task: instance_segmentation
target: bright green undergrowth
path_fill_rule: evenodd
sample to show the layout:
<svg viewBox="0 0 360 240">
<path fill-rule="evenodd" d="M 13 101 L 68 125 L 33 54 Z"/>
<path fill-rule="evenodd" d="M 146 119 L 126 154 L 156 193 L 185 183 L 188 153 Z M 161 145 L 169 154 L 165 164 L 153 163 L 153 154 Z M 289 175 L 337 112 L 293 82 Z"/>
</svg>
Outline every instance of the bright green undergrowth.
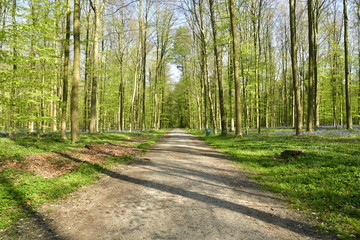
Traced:
<svg viewBox="0 0 360 240">
<path fill-rule="evenodd" d="M 265 130 L 261 135 L 252 132 L 242 138 L 215 136 L 204 137 L 204 132 L 196 131 L 190 131 L 203 138 L 208 144 L 233 157 L 236 163 L 251 171 L 263 187 L 289 199 L 295 209 L 298 209 L 319 220 L 319 227 L 325 230 L 333 232 L 343 239 L 360 239 L 360 233 L 360 135 L 358 130 L 351 132 L 344 130 L 335 132 L 330 130 L 322 131 L 317 134 L 307 134 L 297 137 L 293 134 L 284 133 L 280 130 Z M 306 153 L 296 159 L 292 159 L 287 163 L 276 160 L 275 156 L 287 149 L 304 149 Z"/>
<path fill-rule="evenodd" d="M 20 218 L 25 218 L 34 211 L 38 205 L 51 199 L 64 198 L 69 193 L 84 185 L 95 183 L 99 177 L 100 173 L 114 165 L 133 163 L 134 159 L 129 155 L 125 155 L 120 157 L 109 157 L 103 165 L 95 164 L 83 164 L 74 171 L 55 178 L 47 179 L 37 175 L 21 171 L 18 169 L 6 169 L 0 173 L 0 229 L 4 229 L 17 223 Z M 82 134 L 80 141 L 76 144 L 72 144 L 68 141 L 61 141 L 57 135 L 38 137 L 25 136 L 12 139 L 4 138 L 0 138 L 0 163 L 9 160 L 21 160 L 24 155 L 67 150 L 80 147 L 84 147 L 85 144 L 98 144 L 108 142 L 120 144 L 132 144 L 134 147 L 139 148 L 144 152 L 166 132 L 166 130 L 161 130 L 157 131 L 153 131 L 126 133 L 111 133 L 87 134 Z"/>
</svg>

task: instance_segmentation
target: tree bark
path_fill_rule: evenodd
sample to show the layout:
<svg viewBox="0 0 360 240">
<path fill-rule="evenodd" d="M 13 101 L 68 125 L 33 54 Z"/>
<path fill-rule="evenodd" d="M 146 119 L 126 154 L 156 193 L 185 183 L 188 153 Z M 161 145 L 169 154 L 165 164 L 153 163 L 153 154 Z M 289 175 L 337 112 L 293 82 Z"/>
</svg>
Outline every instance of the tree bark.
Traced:
<svg viewBox="0 0 360 240">
<path fill-rule="evenodd" d="M 227 133 L 227 125 L 225 108 L 224 103 L 223 85 L 222 81 L 222 77 L 221 60 L 220 55 L 217 44 L 217 27 L 215 19 L 214 0 L 209 0 L 210 14 L 212 28 L 214 45 L 215 63 L 217 78 L 218 83 L 219 101 L 220 114 L 221 126 L 221 135 L 226 137 Z"/>
<path fill-rule="evenodd" d="M 239 75 L 238 51 L 238 37 L 237 35 L 234 8 L 235 8 L 234 4 L 234 0 L 229 0 L 230 23 L 231 30 L 232 44 L 232 60 L 234 77 L 235 85 L 235 98 L 236 120 L 236 124 L 235 122 L 236 129 L 235 136 L 237 137 L 241 137 L 242 135 L 242 121 L 241 110 L 242 112 L 241 105 L 241 85 Z"/>
<path fill-rule="evenodd" d="M 350 100 L 349 83 L 349 63 L 348 42 L 348 25 L 347 0 L 343 0 L 344 22 L 344 38 L 345 62 L 345 88 L 346 108 L 346 119 L 347 129 L 350 130 L 353 128 L 352 119 L 351 104 Z"/>
<path fill-rule="evenodd" d="M 79 111 L 78 107 L 79 97 L 79 93 L 80 71 L 80 0 L 74 0 L 74 17 L 73 24 L 74 24 L 73 28 L 74 40 L 74 61 L 73 68 L 74 66 L 73 73 L 72 88 L 71 97 L 71 139 L 72 143 L 77 142 L 80 136 L 79 121 Z"/>
<path fill-rule="evenodd" d="M 358 46 L 358 123 L 360 126 L 360 2 L 357 2 L 357 22 Z"/>
<path fill-rule="evenodd" d="M 67 0 L 66 25 L 66 33 L 64 49 L 64 56 L 63 77 L 63 86 L 62 101 L 61 128 L 61 139 L 67 140 L 66 131 L 66 124 L 67 112 L 68 90 L 69 66 L 70 44 L 70 26 L 71 22 L 70 21 L 71 15 L 70 4 L 70 0 Z"/>
<path fill-rule="evenodd" d="M 298 71 L 297 62 L 297 52 L 296 31 L 296 9 L 295 0 L 289 0 L 290 20 L 291 45 L 291 56 L 292 64 L 293 86 L 293 90 L 295 98 L 294 97 L 295 105 L 294 103 L 295 111 L 294 109 L 295 117 L 295 123 L 296 135 L 301 135 L 302 133 L 302 109 L 300 95 L 300 91 L 299 84 L 297 78 Z"/>
<path fill-rule="evenodd" d="M 314 25 L 313 21 L 314 17 L 313 10 L 313 0 L 308 0 L 307 2 L 308 14 L 308 31 L 309 51 L 308 72 L 308 99 L 307 120 L 307 131 L 311 132 L 314 131 L 314 63 L 315 65 L 314 58 Z"/>
<path fill-rule="evenodd" d="M 100 7 L 99 5 L 99 1 L 98 0 L 94 0 L 94 2 L 90 1 L 90 3 L 94 13 L 94 22 L 95 20 L 94 28 L 94 32 L 93 55 L 93 65 L 92 80 L 91 97 L 90 118 L 89 133 L 96 133 L 98 129 L 97 128 L 97 88 L 99 76 L 99 43 L 101 23 L 101 14 L 103 10 L 105 2 L 103 1 Z"/>
</svg>

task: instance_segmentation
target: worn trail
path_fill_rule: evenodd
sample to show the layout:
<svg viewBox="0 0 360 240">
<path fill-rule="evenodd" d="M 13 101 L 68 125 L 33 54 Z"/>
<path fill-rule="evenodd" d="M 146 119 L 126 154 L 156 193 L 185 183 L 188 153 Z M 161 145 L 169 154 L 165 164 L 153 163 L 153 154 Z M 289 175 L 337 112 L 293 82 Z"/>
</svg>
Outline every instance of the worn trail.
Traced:
<svg viewBox="0 0 360 240">
<path fill-rule="evenodd" d="M 102 172 L 106 175 L 98 185 L 89 186 L 75 193 L 68 199 L 56 205 L 45 205 L 41 210 L 44 219 L 52 233 L 52 238 L 63 239 L 127 239 L 131 240 L 142 239 L 321 239 L 328 239 L 314 231 L 303 216 L 287 209 L 284 201 L 269 193 L 258 189 L 255 184 L 248 179 L 243 172 L 223 155 L 211 148 L 195 137 L 179 129 L 175 129 L 164 136 L 143 158 L 138 164 Z"/>
</svg>

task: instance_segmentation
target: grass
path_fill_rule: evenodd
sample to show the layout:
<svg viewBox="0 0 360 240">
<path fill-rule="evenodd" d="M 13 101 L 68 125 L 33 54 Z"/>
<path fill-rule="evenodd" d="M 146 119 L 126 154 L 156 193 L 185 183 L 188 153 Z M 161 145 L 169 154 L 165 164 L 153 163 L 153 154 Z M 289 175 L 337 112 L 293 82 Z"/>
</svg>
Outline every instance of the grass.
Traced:
<svg viewBox="0 0 360 240">
<path fill-rule="evenodd" d="M 204 137 L 204 132 L 196 131 L 190 131 L 203 138 L 208 144 L 233 157 L 236 163 L 252 172 L 263 188 L 274 192 L 290 200 L 292 207 L 303 212 L 319 221 L 319 228 L 325 231 L 330 231 L 336 234 L 340 239 L 360 239 L 360 135 L 358 130 L 351 132 L 344 130 L 329 130 L 321 131 L 317 134 L 307 134 L 298 137 L 288 133 L 293 130 L 287 129 L 285 134 L 282 130 L 266 130 L 260 135 L 253 132 L 241 138 L 215 136 Z M 286 163 L 274 160 L 274 156 L 287 149 L 301 149 L 306 151 L 303 155 Z"/>
<path fill-rule="evenodd" d="M 16 169 L 6 169 L 0 173 L 0 230 L 9 229 L 9 227 L 16 225 L 21 218 L 25 218 L 32 214 L 39 205 L 49 200 L 63 198 L 83 185 L 96 183 L 100 176 L 101 171 L 109 168 L 114 165 L 134 163 L 134 159 L 129 155 L 125 155 L 120 157 L 108 157 L 103 165 L 95 164 L 83 164 L 74 171 L 63 175 L 59 177 L 46 179 L 43 177 Z M 49 135 L 41 137 L 22 136 L 13 139 L 5 138 L 0 138 L 0 163 L 10 160 L 22 160 L 24 155 L 35 154 L 67 150 L 82 147 L 86 144 L 98 144 L 108 142 L 116 144 L 128 144 L 140 149 L 144 152 L 148 150 L 166 131 L 165 129 L 158 131 L 153 131 L 129 133 L 111 133 L 87 134 L 82 134 L 79 142 L 75 144 L 65 141 L 59 139 L 58 135 Z"/>
</svg>

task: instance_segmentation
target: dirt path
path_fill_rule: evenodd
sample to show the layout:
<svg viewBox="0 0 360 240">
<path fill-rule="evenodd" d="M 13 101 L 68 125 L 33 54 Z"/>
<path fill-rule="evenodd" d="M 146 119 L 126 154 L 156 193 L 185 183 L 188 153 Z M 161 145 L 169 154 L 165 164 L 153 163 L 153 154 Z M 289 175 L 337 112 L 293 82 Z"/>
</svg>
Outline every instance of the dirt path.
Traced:
<svg viewBox="0 0 360 240">
<path fill-rule="evenodd" d="M 120 167 L 111 171 L 104 170 L 105 176 L 98 185 L 89 186 L 71 195 L 71 197 L 57 205 L 45 205 L 40 211 L 50 233 L 46 238 L 67 239 L 127 239 L 131 240 L 144 239 L 329 239 L 320 235 L 309 226 L 303 216 L 287 209 L 283 201 L 270 193 L 259 190 L 239 169 L 221 154 L 206 145 L 200 140 L 181 130 L 175 129 L 163 137 L 161 141 L 155 145 L 152 151 L 148 152 L 138 164 L 125 167 Z"/>
</svg>

